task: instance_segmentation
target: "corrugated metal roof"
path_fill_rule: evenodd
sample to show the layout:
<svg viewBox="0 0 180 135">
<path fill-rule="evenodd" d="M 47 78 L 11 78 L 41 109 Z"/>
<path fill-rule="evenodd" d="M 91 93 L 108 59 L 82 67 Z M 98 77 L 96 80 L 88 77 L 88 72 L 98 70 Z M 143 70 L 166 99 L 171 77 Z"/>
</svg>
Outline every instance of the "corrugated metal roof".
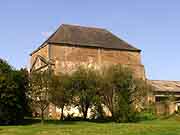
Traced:
<svg viewBox="0 0 180 135">
<path fill-rule="evenodd" d="M 150 80 L 150 82 L 155 89 L 154 88 L 155 91 L 166 92 L 180 92 L 180 81 L 172 81 L 158 80 Z"/>
</svg>

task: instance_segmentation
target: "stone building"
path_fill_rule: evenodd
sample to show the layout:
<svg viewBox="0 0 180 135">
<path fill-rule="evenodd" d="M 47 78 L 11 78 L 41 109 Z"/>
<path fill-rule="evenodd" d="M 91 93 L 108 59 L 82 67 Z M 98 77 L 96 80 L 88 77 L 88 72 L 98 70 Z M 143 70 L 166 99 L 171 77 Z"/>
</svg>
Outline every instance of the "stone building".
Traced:
<svg viewBox="0 0 180 135">
<path fill-rule="evenodd" d="M 87 27 L 71 25 L 63 24 L 39 47 L 30 54 L 31 58 L 31 67 L 30 71 L 46 70 L 50 66 L 56 73 L 61 72 L 68 72 L 73 70 L 77 68 L 78 66 L 83 65 L 90 67 L 92 66 L 98 69 L 105 66 L 116 64 L 120 64 L 127 67 L 131 69 L 136 77 L 141 79 L 146 80 L 145 72 L 145 68 L 141 62 L 141 50 L 134 47 L 121 39 L 107 30 L 106 29 Z M 163 99 L 159 97 L 159 93 L 164 93 L 173 89 L 166 89 L 160 90 L 158 89 L 159 83 L 155 81 L 150 81 L 156 89 L 153 93 L 151 99 L 155 102 Z M 179 84 L 177 91 L 180 92 Z M 174 95 L 178 93 L 176 92 L 175 94 L 173 90 Z M 171 109 L 171 111 L 175 109 Z M 163 83 L 166 84 L 166 82 Z M 162 107 L 157 107 L 160 108 Z M 162 111 L 164 110 L 159 110 Z"/>
<path fill-rule="evenodd" d="M 151 80 L 149 81 L 154 88 L 154 90 L 152 96 L 152 100 L 155 104 L 156 106 L 156 110 L 157 114 L 161 115 L 162 114 L 168 114 L 166 115 L 172 114 L 176 111 L 180 111 L 180 81 L 169 81 L 155 80 Z"/>
<path fill-rule="evenodd" d="M 63 24 L 58 28 L 56 32 L 49 37 L 41 46 L 31 53 L 31 70 L 38 70 L 46 68 L 51 65 L 55 72 L 63 72 L 70 71 L 74 69 L 80 65 L 85 65 L 89 66 L 93 65 L 95 68 L 99 68 L 102 66 L 106 66 L 114 64 L 120 64 L 125 65 L 132 69 L 138 78 L 145 79 L 145 74 L 144 67 L 141 63 L 141 59 L 140 52 L 142 51 L 134 47 L 122 40 L 117 37 L 110 32 L 104 29 L 96 28 L 84 27 L 80 26 L 68 25 Z"/>
</svg>

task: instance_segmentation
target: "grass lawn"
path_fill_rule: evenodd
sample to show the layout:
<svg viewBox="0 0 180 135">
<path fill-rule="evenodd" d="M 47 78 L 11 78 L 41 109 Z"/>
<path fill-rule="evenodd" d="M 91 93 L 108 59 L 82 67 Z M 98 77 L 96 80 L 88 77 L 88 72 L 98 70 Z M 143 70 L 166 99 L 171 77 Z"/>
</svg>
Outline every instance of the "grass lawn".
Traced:
<svg viewBox="0 0 180 135">
<path fill-rule="evenodd" d="M 180 118 L 175 117 L 177 118 L 172 118 L 163 120 L 159 120 L 147 121 L 142 122 L 133 124 L 134 123 L 129 123 L 125 124 L 125 123 L 121 124 L 113 123 L 104 123 L 84 122 L 60 122 L 50 121 L 42 125 L 39 123 L 34 124 L 30 125 L 20 126 L 0 126 L 0 135 L 180 135 Z"/>
</svg>

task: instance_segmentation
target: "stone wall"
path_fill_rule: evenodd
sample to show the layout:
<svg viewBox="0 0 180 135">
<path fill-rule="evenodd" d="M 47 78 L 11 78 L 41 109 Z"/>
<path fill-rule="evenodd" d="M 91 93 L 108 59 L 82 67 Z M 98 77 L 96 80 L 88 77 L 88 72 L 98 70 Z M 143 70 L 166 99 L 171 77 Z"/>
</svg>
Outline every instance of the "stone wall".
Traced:
<svg viewBox="0 0 180 135">
<path fill-rule="evenodd" d="M 80 47 L 64 46 L 55 45 L 51 45 L 50 50 L 51 58 L 54 62 L 55 63 L 55 67 L 54 68 L 56 72 L 67 72 L 71 71 L 76 68 L 76 67 L 81 65 L 85 65 L 89 67 L 94 66 L 92 67 L 98 68 L 115 64 L 120 64 L 128 66 L 134 73 L 136 77 L 140 78 L 145 79 L 145 72 L 144 67 L 141 63 L 141 59 L 140 52 L 125 51 L 115 50 L 91 48 Z"/>
<path fill-rule="evenodd" d="M 33 65 L 37 56 L 39 55 L 48 60 L 49 55 L 48 52 L 48 45 L 45 46 L 34 53 L 32 54 L 30 62 L 32 67 L 32 65 Z"/>
<path fill-rule="evenodd" d="M 156 113 L 158 115 L 169 115 L 173 114 L 176 110 L 175 111 L 176 105 L 174 102 L 169 102 L 171 101 L 167 102 L 157 102 L 155 103 Z"/>
</svg>

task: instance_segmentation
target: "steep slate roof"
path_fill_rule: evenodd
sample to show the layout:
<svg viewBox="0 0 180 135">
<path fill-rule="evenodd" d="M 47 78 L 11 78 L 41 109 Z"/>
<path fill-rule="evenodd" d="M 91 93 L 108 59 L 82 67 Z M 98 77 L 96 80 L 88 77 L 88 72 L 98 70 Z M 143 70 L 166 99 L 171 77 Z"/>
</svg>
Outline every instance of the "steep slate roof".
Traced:
<svg viewBox="0 0 180 135">
<path fill-rule="evenodd" d="M 155 80 L 151 80 L 150 82 L 155 89 L 155 91 L 164 92 L 180 92 L 180 81 L 169 81 Z"/>
<path fill-rule="evenodd" d="M 32 54 L 38 50 L 46 44 L 44 43 L 55 44 L 66 44 L 75 46 L 88 47 L 92 47 L 110 49 L 125 50 L 132 51 L 136 51 L 140 52 L 141 50 L 136 48 L 124 41 L 105 29 L 88 27 L 72 25 L 62 24 L 57 30 L 57 31 L 50 36 L 38 49 L 33 52 L 32 53 Z"/>
</svg>

